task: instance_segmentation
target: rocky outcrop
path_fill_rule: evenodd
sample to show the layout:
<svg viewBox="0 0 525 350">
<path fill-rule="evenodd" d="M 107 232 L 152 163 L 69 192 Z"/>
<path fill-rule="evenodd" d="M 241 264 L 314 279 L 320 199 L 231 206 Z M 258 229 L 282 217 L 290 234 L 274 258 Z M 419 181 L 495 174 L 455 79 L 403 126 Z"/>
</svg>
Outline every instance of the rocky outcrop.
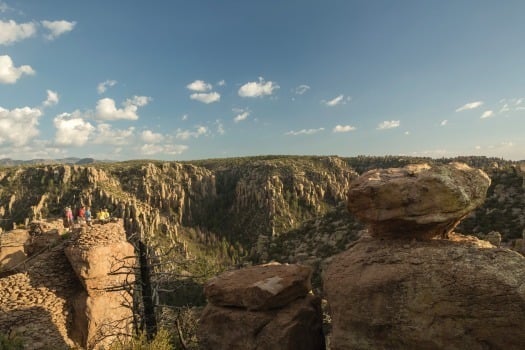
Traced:
<svg viewBox="0 0 525 350">
<path fill-rule="evenodd" d="M 382 169 L 369 171 L 361 175 L 358 180 L 353 182 L 348 193 L 348 208 L 357 218 L 367 224 L 372 235 L 380 236 L 389 235 L 399 236 L 406 235 L 430 238 L 437 236 L 444 237 L 456 227 L 460 220 L 477 207 L 484 201 L 491 179 L 481 170 L 471 168 L 465 164 L 459 163 L 451 163 L 447 165 L 430 165 L 426 164 L 410 165 L 403 168 Z"/>
<path fill-rule="evenodd" d="M 30 237 L 28 230 L 11 230 L 4 233 L 0 233 L 0 271 L 9 270 L 17 266 L 24 261 L 27 257 L 24 246 L 29 241 Z"/>
<path fill-rule="evenodd" d="M 201 316 L 199 327 L 199 342 L 202 349 L 227 350 L 236 349 L 240 350 L 261 349 L 290 349 L 325 349 L 322 323 L 320 299 L 308 293 L 310 286 L 311 269 L 303 266 L 272 264 L 252 267 L 241 270 L 227 272 L 209 281 L 205 287 L 205 293 L 210 303 L 206 307 Z"/>
<path fill-rule="evenodd" d="M 56 238 L 56 232 L 61 226 L 61 221 L 46 224 L 47 230 L 32 238 L 38 241 L 39 249 L 32 249 L 31 238 L 24 242 L 26 259 L 9 271 L 10 275 L 0 278 L 0 333 L 17 337 L 23 341 L 26 349 L 69 349 L 77 346 L 71 338 L 69 332 L 69 326 L 72 322 L 72 314 L 71 301 L 74 295 L 82 288 L 63 252 L 64 237 Z M 18 237 L 31 235 L 27 230 L 24 235 L 17 234 Z M 3 234 L 11 235 L 9 231 Z M 19 233 L 24 230 L 17 230 Z"/>
<path fill-rule="evenodd" d="M 83 286 L 83 290 L 74 297 L 73 305 L 74 311 L 73 322 L 76 326 L 71 333 L 78 342 L 89 349 L 102 347 L 112 343 L 116 338 L 131 334 L 132 316 L 132 297 L 131 292 L 135 277 L 134 271 L 135 261 L 134 248 L 126 239 L 122 221 L 83 228 L 82 232 L 65 248 L 65 253 L 72 267 Z"/>
<path fill-rule="evenodd" d="M 404 240 L 380 240 L 364 236 L 350 249 L 336 257 L 325 273 L 324 280 L 325 290 L 331 309 L 333 331 L 331 341 L 332 349 L 520 349 L 525 342 L 525 258 L 514 251 L 494 247 L 490 243 L 473 238 L 451 234 L 451 240 L 410 241 Z"/>
<path fill-rule="evenodd" d="M 485 174 L 460 164 L 453 164 L 446 166 L 418 166 L 365 173 L 349 193 L 349 209 L 370 226 L 373 236 L 365 235 L 344 252 L 334 257 L 323 278 L 326 296 L 331 308 L 332 326 L 331 348 L 337 349 L 517 349 L 525 345 L 525 258 L 515 252 L 495 247 L 491 243 L 449 232 L 461 218 L 482 201 L 489 182 Z M 435 235 L 443 232 L 447 233 L 447 239 Z M 357 204 L 362 203 L 367 212 Z"/>
</svg>

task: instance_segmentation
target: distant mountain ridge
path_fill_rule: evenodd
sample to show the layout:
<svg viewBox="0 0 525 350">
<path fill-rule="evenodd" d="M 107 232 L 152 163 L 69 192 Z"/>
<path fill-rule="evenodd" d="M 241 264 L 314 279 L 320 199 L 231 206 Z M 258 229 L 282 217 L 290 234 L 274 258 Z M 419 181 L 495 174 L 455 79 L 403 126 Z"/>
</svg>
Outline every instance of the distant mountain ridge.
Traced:
<svg viewBox="0 0 525 350">
<path fill-rule="evenodd" d="M 69 158 L 51 159 L 43 159 L 19 160 L 8 158 L 4 158 L 0 159 L 0 166 L 8 166 L 31 165 L 40 165 L 63 164 L 72 164 L 81 165 L 97 163 L 106 162 L 113 162 L 109 160 L 97 160 L 93 158 L 87 158 L 67 157 Z"/>
</svg>

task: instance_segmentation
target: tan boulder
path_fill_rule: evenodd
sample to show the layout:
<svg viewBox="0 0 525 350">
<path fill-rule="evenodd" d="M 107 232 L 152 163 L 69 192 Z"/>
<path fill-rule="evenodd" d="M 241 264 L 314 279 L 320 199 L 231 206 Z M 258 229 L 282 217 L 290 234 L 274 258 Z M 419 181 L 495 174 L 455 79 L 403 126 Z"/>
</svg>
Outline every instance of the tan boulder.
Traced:
<svg viewBox="0 0 525 350">
<path fill-rule="evenodd" d="M 525 257 L 513 251 L 494 247 L 490 243 L 468 236 L 451 234 L 451 240 L 384 240 L 367 236 L 362 238 L 347 251 L 335 257 L 323 276 L 326 295 L 332 311 L 332 349 L 468 349 L 522 349 L 525 341 Z"/>
<path fill-rule="evenodd" d="M 243 269 L 226 272 L 208 281 L 204 287 L 204 292 L 209 302 L 218 306 L 229 306 L 245 308 L 249 310 L 264 310 L 281 307 L 298 298 L 306 296 L 311 289 L 311 277 L 312 271 L 310 267 L 299 265 L 278 264 L 273 264 L 259 265 Z"/>
<path fill-rule="evenodd" d="M 30 236 L 27 230 L 21 230 L 19 229 L 6 232 L 0 234 L 0 270 L 8 270 L 14 268 L 24 261 L 27 257 L 24 246 L 29 240 Z"/>
<path fill-rule="evenodd" d="M 481 170 L 471 168 L 465 164 L 459 163 L 451 163 L 446 165 L 430 165 L 426 164 L 410 165 L 403 168 L 399 168 L 372 170 L 363 174 L 351 184 L 348 194 L 348 208 L 358 219 L 367 224 L 372 235 L 379 236 L 407 236 L 427 238 L 438 236 L 446 237 L 460 221 L 464 217 L 478 206 L 483 203 L 491 179 Z"/>
<path fill-rule="evenodd" d="M 261 311 L 249 311 L 244 309 L 224 307 L 208 304 L 201 315 L 198 334 L 199 344 L 202 349 L 211 350 L 291 350 L 299 349 L 304 350 L 316 350 L 325 349 L 324 338 L 322 330 L 322 323 L 320 299 L 311 294 L 303 298 L 297 299 L 284 308 Z"/>
<path fill-rule="evenodd" d="M 95 349 L 106 347 L 120 337 L 131 336 L 131 325 L 133 316 L 131 307 L 132 303 L 132 296 L 124 289 L 131 290 L 134 282 L 134 269 L 135 259 L 133 246 L 126 241 L 126 237 L 122 221 L 94 226 L 85 228 L 78 236 L 74 237 L 64 251 L 74 271 L 85 289 L 76 295 L 73 302 L 73 326 L 71 332 L 74 339 L 84 347 Z"/>
</svg>

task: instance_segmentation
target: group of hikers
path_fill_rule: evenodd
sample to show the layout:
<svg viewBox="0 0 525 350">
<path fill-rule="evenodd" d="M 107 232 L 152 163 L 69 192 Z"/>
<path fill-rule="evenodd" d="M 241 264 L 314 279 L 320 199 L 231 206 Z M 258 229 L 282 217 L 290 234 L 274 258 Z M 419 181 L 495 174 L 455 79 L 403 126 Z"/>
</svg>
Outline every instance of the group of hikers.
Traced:
<svg viewBox="0 0 525 350">
<path fill-rule="evenodd" d="M 91 226 L 93 222 L 93 216 L 90 207 L 81 205 L 76 211 L 76 215 L 73 214 L 73 211 L 70 206 L 67 206 L 64 211 L 64 226 L 68 228 L 72 227 L 74 223 L 80 224 L 81 225 L 85 224 Z M 103 224 L 109 222 L 111 218 L 110 214 L 107 208 L 103 208 L 96 213 L 96 219 L 98 223 Z"/>
</svg>

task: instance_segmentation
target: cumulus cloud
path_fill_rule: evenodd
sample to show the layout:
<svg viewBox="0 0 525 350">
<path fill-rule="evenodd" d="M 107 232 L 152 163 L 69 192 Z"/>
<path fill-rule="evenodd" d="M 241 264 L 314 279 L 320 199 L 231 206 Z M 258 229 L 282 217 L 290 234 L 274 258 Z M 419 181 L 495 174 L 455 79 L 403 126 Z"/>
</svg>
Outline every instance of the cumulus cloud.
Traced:
<svg viewBox="0 0 525 350">
<path fill-rule="evenodd" d="M 310 86 L 303 84 L 298 86 L 293 90 L 295 94 L 301 95 L 308 91 L 310 88 Z"/>
<path fill-rule="evenodd" d="M 237 123 L 246 120 L 249 115 L 250 115 L 250 111 L 245 110 L 241 109 L 234 109 L 234 112 L 237 112 L 237 114 L 233 119 L 235 123 Z"/>
<path fill-rule="evenodd" d="M 266 82 L 263 77 L 259 77 L 259 82 L 249 82 L 241 86 L 238 91 L 238 95 L 242 97 L 260 97 L 268 95 L 272 95 L 273 91 L 280 88 L 275 82 L 269 81 Z"/>
<path fill-rule="evenodd" d="M 217 86 L 225 86 L 226 84 L 225 80 L 219 80 L 221 81 L 217 82 Z"/>
<path fill-rule="evenodd" d="M 122 104 L 123 108 L 117 108 L 114 100 L 110 98 L 105 98 L 101 99 L 97 102 L 96 111 L 96 117 L 103 120 L 135 120 L 139 119 L 137 112 L 138 108 L 147 105 L 151 100 L 151 98 L 146 96 L 134 96 L 133 98 L 125 100 Z"/>
<path fill-rule="evenodd" d="M 35 23 L 23 23 L 19 24 L 13 20 L 5 21 L 0 20 L 0 45 L 8 45 L 21 40 L 31 37 L 35 35 L 37 31 L 37 27 Z"/>
<path fill-rule="evenodd" d="M 49 33 L 45 35 L 45 38 L 49 40 L 53 40 L 58 37 L 68 32 L 73 30 L 77 22 L 71 22 L 63 20 L 55 21 L 49 21 L 45 20 L 41 22 L 43 27 L 47 29 Z"/>
<path fill-rule="evenodd" d="M 47 90 L 47 97 L 43 104 L 45 107 L 49 107 L 55 105 L 59 102 L 59 96 L 57 92 L 51 90 Z"/>
<path fill-rule="evenodd" d="M 220 94 L 216 92 L 212 92 L 208 93 L 194 93 L 190 95 L 191 100 L 195 100 L 208 104 L 219 101 L 220 99 Z"/>
<path fill-rule="evenodd" d="M 462 111 L 475 109 L 483 105 L 485 103 L 482 101 L 477 101 L 473 102 L 467 103 L 460 107 L 456 109 L 456 112 L 460 112 Z"/>
<path fill-rule="evenodd" d="M 333 129 L 332 131 L 335 133 L 343 133 L 352 131 L 356 130 L 356 127 L 349 125 L 344 125 L 346 126 L 340 125 L 336 125 Z"/>
<path fill-rule="evenodd" d="M 311 135 L 320 132 L 324 130 L 324 128 L 319 128 L 317 129 L 304 129 L 296 131 L 290 131 L 285 133 L 285 135 L 290 135 L 294 136 L 301 135 Z"/>
<path fill-rule="evenodd" d="M 17 146 L 23 146 L 36 136 L 40 133 L 37 128 L 39 119 L 42 114 L 41 109 L 26 107 L 9 110 L 0 107 L 0 144 L 8 143 Z"/>
<path fill-rule="evenodd" d="M 331 107 L 341 104 L 345 104 L 352 99 L 351 98 L 350 96 L 346 97 L 342 94 L 332 99 L 327 101 L 323 100 L 322 101 L 325 105 Z"/>
<path fill-rule="evenodd" d="M 186 130 L 178 129 L 176 133 L 176 138 L 180 139 L 185 140 L 192 138 L 197 138 L 201 136 L 206 135 L 209 131 L 207 127 L 203 126 L 197 126 L 195 131 Z"/>
<path fill-rule="evenodd" d="M 106 123 L 102 123 L 97 125 L 96 129 L 94 132 L 94 137 L 93 142 L 96 144 L 122 145 L 129 144 L 132 137 L 133 137 L 135 128 L 134 127 L 130 127 L 126 129 L 113 129 L 111 125 Z"/>
<path fill-rule="evenodd" d="M 197 92 L 206 92 L 211 90 L 212 89 L 212 85 L 201 80 L 196 80 L 186 86 L 189 90 Z"/>
<path fill-rule="evenodd" d="M 149 144 L 159 143 L 163 141 L 164 137 L 163 135 L 159 133 L 155 133 L 150 130 L 146 130 L 141 133 L 141 139 L 145 142 Z"/>
<path fill-rule="evenodd" d="M 87 142 L 91 134 L 96 129 L 89 122 L 85 121 L 82 115 L 78 110 L 72 113 L 62 113 L 54 118 L 54 125 L 56 129 L 55 140 L 55 144 L 63 146 L 82 146 Z"/>
<path fill-rule="evenodd" d="M 13 62 L 10 56 L 6 55 L 0 55 L 0 83 L 7 84 L 12 84 L 16 82 L 22 75 L 32 75 L 35 73 L 31 66 L 27 65 L 23 65 L 19 67 L 15 67 Z"/>
<path fill-rule="evenodd" d="M 162 145 L 156 144 L 145 144 L 140 148 L 140 152 L 144 155 L 166 154 L 171 155 L 177 155 L 182 153 L 188 149 L 189 147 L 185 145 L 169 144 Z"/>
<path fill-rule="evenodd" d="M 117 84 L 117 81 L 113 80 L 107 80 L 103 82 L 98 84 L 97 88 L 97 92 L 100 94 L 102 94 L 106 91 L 108 87 L 111 87 Z"/>
<path fill-rule="evenodd" d="M 377 128 L 377 129 L 382 130 L 387 129 L 396 128 L 400 126 L 400 121 L 398 120 L 392 120 L 390 121 L 384 121 L 379 124 Z"/>
<path fill-rule="evenodd" d="M 484 111 L 482 115 L 481 114 L 480 119 L 484 119 L 492 117 L 494 114 L 495 113 L 491 110 L 488 110 Z"/>
<path fill-rule="evenodd" d="M 439 124 L 442 126 L 443 126 L 447 125 L 448 121 L 449 120 L 444 120 Z"/>
</svg>

